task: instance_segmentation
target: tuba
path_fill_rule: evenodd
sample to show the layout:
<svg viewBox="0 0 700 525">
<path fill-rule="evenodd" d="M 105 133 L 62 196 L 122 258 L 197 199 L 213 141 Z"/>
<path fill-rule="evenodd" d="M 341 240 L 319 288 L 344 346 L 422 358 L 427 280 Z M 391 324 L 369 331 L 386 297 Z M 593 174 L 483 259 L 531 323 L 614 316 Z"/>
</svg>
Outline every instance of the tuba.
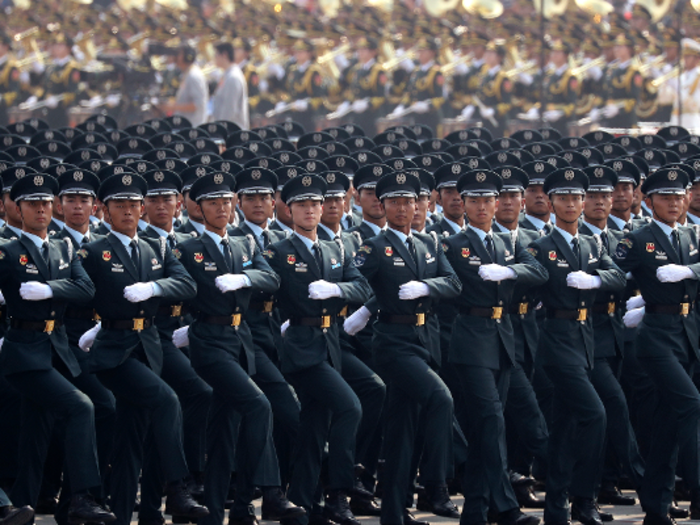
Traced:
<svg viewBox="0 0 700 525">
<path fill-rule="evenodd" d="M 533 0 L 534 6 L 538 13 L 542 12 L 545 18 L 549 19 L 556 16 L 560 16 L 564 14 L 568 6 L 568 0 Z"/>
<path fill-rule="evenodd" d="M 502 15 L 504 7 L 500 0 L 462 0 L 462 7 L 470 14 L 477 15 L 484 19 L 495 19 Z"/>
<path fill-rule="evenodd" d="M 614 6 L 606 0 L 575 0 L 576 5 L 585 12 L 594 16 L 598 15 L 602 17 L 607 15 L 613 11 L 614 11 Z"/>
<path fill-rule="evenodd" d="M 661 20 L 668 12 L 674 3 L 674 0 L 637 0 L 637 3 L 648 10 L 652 18 L 651 22 L 654 24 Z M 696 4 L 697 0 L 695 0 Z"/>
<path fill-rule="evenodd" d="M 447 13 L 457 8 L 460 0 L 426 0 L 424 5 L 428 14 L 434 17 L 441 17 Z"/>
</svg>

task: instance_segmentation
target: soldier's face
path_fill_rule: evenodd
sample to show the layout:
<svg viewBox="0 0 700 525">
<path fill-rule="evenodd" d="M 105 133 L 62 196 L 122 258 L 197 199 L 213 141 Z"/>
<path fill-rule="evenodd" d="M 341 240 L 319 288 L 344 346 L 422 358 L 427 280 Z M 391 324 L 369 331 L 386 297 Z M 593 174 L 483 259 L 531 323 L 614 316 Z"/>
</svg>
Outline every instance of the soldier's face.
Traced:
<svg viewBox="0 0 700 525">
<path fill-rule="evenodd" d="M 247 220 L 262 227 L 267 224 L 267 220 L 272 217 L 275 204 L 275 200 L 273 199 L 271 194 L 241 194 L 239 207 Z"/>
<path fill-rule="evenodd" d="M 613 192 L 587 192 L 584 204 L 584 216 L 585 218 L 598 221 L 603 220 L 607 220 L 613 205 Z"/>
<path fill-rule="evenodd" d="M 52 216 L 53 201 L 21 201 L 18 206 L 22 218 L 23 228 L 27 232 L 44 237 Z"/>
<path fill-rule="evenodd" d="M 550 60 L 557 68 L 561 66 L 565 63 L 567 59 L 567 55 L 563 51 L 553 50 L 550 54 Z"/>
<path fill-rule="evenodd" d="M 291 213 L 289 207 L 285 204 L 281 198 L 281 193 L 276 191 L 275 196 L 275 214 L 277 219 L 283 224 L 290 226 L 292 225 L 292 220 Z"/>
<path fill-rule="evenodd" d="M 292 202 L 289 207 L 292 219 L 295 229 L 299 229 L 308 232 L 312 232 L 317 226 L 321 219 L 323 204 L 319 201 L 309 199 L 304 201 Z"/>
<path fill-rule="evenodd" d="M 522 208 L 523 196 L 521 192 L 504 192 L 499 195 L 498 201 L 499 201 L 498 209 L 495 216 L 497 221 L 502 224 L 507 225 L 512 224 L 518 221 L 519 215 Z"/>
<path fill-rule="evenodd" d="M 6 55 L 9 51 L 9 47 L 3 44 L 0 44 L 0 57 Z"/>
<path fill-rule="evenodd" d="M 321 221 L 324 224 L 330 224 L 335 225 L 339 223 L 342 218 L 344 210 L 344 201 L 342 197 L 326 197 L 324 200 Z"/>
<path fill-rule="evenodd" d="M 641 191 L 641 183 L 640 185 L 636 187 L 633 191 L 633 203 L 632 205 L 635 209 L 641 205 L 641 203 L 644 198 L 644 196 Z"/>
<path fill-rule="evenodd" d="M 572 224 L 577 222 L 582 213 L 584 204 L 584 195 L 560 194 L 551 195 L 549 203 L 551 212 L 555 214 L 557 224 L 563 223 L 568 224 Z"/>
<path fill-rule="evenodd" d="M 693 185 L 690 192 L 690 196 L 689 211 L 695 215 L 700 216 L 700 183 L 698 183 Z"/>
<path fill-rule="evenodd" d="M 187 211 L 189 219 L 199 223 L 203 223 L 203 220 L 200 207 L 198 206 L 196 202 L 189 198 L 189 193 L 188 191 L 185 197 L 184 196 L 185 207 Z"/>
<path fill-rule="evenodd" d="M 172 227 L 172 222 L 175 215 L 179 210 L 180 204 L 177 195 L 154 195 L 145 197 L 145 211 L 148 218 L 148 222 L 153 225 L 169 232 Z"/>
<path fill-rule="evenodd" d="M 3 202 L 6 213 L 6 217 L 8 222 L 13 226 L 21 228 L 22 224 L 22 218 L 18 207 L 10 197 L 9 191 L 3 194 Z"/>
<path fill-rule="evenodd" d="M 550 211 L 547 196 L 544 192 L 542 185 L 529 185 L 525 191 L 525 209 L 526 213 L 537 218 L 547 217 L 546 219 L 541 219 L 548 222 L 548 217 Z"/>
<path fill-rule="evenodd" d="M 71 228 L 80 231 L 89 224 L 90 215 L 95 213 L 97 207 L 92 196 L 85 195 L 63 195 L 57 205 L 59 212 L 63 215 L 65 223 Z"/>
<path fill-rule="evenodd" d="M 420 50 L 418 53 L 418 59 L 421 64 L 425 64 L 434 59 L 435 57 L 435 52 L 430 50 Z"/>
<path fill-rule="evenodd" d="M 471 225 L 484 231 L 490 230 L 492 221 L 498 208 L 498 200 L 494 196 L 486 197 L 471 197 L 467 196 L 463 199 L 467 216 Z"/>
<path fill-rule="evenodd" d="M 362 209 L 364 215 L 366 215 L 372 219 L 379 220 L 385 217 L 385 213 L 380 201 L 376 196 L 374 189 L 361 189 L 359 192 L 359 203 Z"/>
<path fill-rule="evenodd" d="M 364 48 L 359 48 L 357 53 L 360 63 L 365 63 L 372 59 L 374 55 L 374 52 L 367 48 L 362 47 Z"/>
<path fill-rule="evenodd" d="M 115 200 L 113 199 L 108 201 L 105 208 L 105 212 L 108 217 L 113 230 L 133 238 L 138 229 L 138 222 L 143 213 L 144 206 L 142 200 Z"/>
<path fill-rule="evenodd" d="M 382 206 L 385 211 L 387 220 L 389 227 L 399 230 L 404 230 L 410 227 L 416 211 L 416 202 L 414 197 L 392 197 L 382 200 Z"/>
<path fill-rule="evenodd" d="M 465 212 L 464 202 L 459 192 L 456 188 L 442 188 L 439 192 L 439 202 L 443 208 L 443 212 L 446 217 L 454 222 L 460 221 L 463 217 Z"/>
<path fill-rule="evenodd" d="M 653 212 L 654 218 L 666 224 L 672 225 L 676 223 L 684 212 L 684 207 L 685 195 L 674 195 L 654 194 L 646 198 L 647 205 Z"/>
<path fill-rule="evenodd" d="M 235 63 L 239 63 L 248 58 L 248 53 L 242 49 L 238 48 L 234 48 L 234 61 Z"/>
<path fill-rule="evenodd" d="M 618 183 L 615 187 L 612 195 L 613 201 L 612 206 L 612 210 L 621 213 L 625 213 L 631 209 L 634 197 L 634 186 L 630 183 Z"/>
<path fill-rule="evenodd" d="M 615 45 L 614 48 L 615 58 L 622 62 L 629 60 L 631 57 L 631 51 L 629 47 L 625 45 Z"/>
<path fill-rule="evenodd" d="M 697 67 L 700 63 L 700 56 L 694 55 L 684 55 L 683 60 L 685 70 L 691 70 Z"/>
<path fill-rule="evenodd" d="M 311 57 L 311 53 L 307 51 L 297 50 L 294 55 L 297 63 L 299 64 L 303 64 L 309 61 Z"/>
<path fill-rule="evenodd" d="M 411 223 L 411 227 L 417 231 L 421 231 L 425 228 L 425 224 L 427 219 L 427 213 L 429 209 L 430 203 L 430 199 L 427 195 L 422 195 L 417 198 L 416 204 L 416 210 L 414 214 L 413 219 Z"/>
<path fill-rule="evenodd" d="M 205 225 L 208 229 L 212 229 L 216 231 L 225 231 L 229 223 L 229 219 L 233 209 L 232 198 L 219 197 L 221 198 L 207 199 L 200 200 L 199 204 Z"/>
</svg>

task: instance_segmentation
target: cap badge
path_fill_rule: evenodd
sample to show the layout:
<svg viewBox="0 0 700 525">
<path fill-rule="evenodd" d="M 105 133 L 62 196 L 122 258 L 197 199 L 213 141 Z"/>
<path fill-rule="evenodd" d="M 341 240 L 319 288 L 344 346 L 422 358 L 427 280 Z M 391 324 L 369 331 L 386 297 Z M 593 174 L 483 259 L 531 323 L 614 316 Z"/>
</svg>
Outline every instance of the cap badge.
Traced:
<svg viewBox="0 0 700 525">
<path fill-rule="evenodd" d="M 126 186 L 128 186 L 132 184 L 132 177 L 129 175 L 124 175 L 122 178 L 122 184 Z"/>
<path fill-rule="evenodd" d="M 312 183 L 312 179 L 310 176 L 306 176 L 302 178 L 302 185 L 306 187 L 310 186 Z"/>
<path fill-rule="evenodd" d="M 213 179 L 216 184 L 222 184 L 224 180 L 224 176 L 220 173 L 217 174 L 213 176 L 215 177 Z"/>
</svg>

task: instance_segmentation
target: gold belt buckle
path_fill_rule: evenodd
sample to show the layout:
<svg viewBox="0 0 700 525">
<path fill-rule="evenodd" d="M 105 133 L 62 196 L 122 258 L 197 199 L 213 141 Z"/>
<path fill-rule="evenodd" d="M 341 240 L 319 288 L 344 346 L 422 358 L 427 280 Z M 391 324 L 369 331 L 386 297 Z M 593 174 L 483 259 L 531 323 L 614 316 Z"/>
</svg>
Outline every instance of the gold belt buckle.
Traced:
<svg viewBox="0 0 700 525">
<path fill-rule="evenodd" d="M 100 321 L 101 319 L 100 315 L 95 311 L 94 310 L 93 317 L 93 321 Z"/>
<path fill-rule="evenodd" d="M 263 305 L 263 309 L 262 312 L 265 313 L 271 313 L 273 309 L 273 301 L 264 301 Z"/>
<path fill-rule="evenodd" d="M 347 317 L 348 313 L 348 307 L 346 304 L 337 316 L 343 317 Z"/>
<path fill-rule="evenodd" d="M 416 316 L 416 326 L 421 326 L 425 325 L 425 313 L 417 313 Z"/>
<path fill-rule="evenodd" d="M 608 315 L 614 315 L 616 308 L 616 303 L 614 302 L 609 302 L 608 305 L 607 311 Z"/>
<path fill-rule="evenodd" d="M 54 331 L 55 325 L 55 320 L 47 320 L 45 321 L 45 325 L 44 332 L 47 333 L 51 333 Z"/>
<path fill-rule="evenodd" d="M 491 318 L 494 319 L 498 320 L 502 319 L 503 307 L 492 307 L 492 313 Z"/>
<path fill-rule="evenodd" d="M 517 312 L 521 315 L 526 315 L 528 312 L 529 307 L 529 303 L 525 302 L 521 303 L 519 303 L 519 312 Z"/>
<path fill-rule="evenodd" d="M 587 319 L 587 308 L 580 308 L 582 309 L 578 309 L 578 316 L 577 321 L 582 322 L 586 321 Z"/>
<path fill-rule="evenodd" d="M 231 316 L 232 319 L 231 326 L 236 327 L 240 325 L 242 316 L 240 313 L 236 313 Z"/>
<path fill-rule="evenodd" d="M 145 319 L 143 318 L 134 318 L 133 321 L 133 326 L 132 330 L 139 332 L 143 330 L 144 330 L 144 325 Z"/>
<path fill-rule="evenodd" d="M 331 324 L 331 316 L 322 316 L 321 319 L 321 328 L 328 329 L 326 328 L 330 328 Z"/>
<path fill-rule="evenodd" d="M 178 304 L 176 305 L 172 305 L 171 310 L 171 317 L 180 317 L 182 314 L 182 304 Z"/>
<path fill-rule="evenodd" d="M 684 303 L 681 303 L 680 306 L 681 306 L 680 313 L 681 315 L 686 316 L 689 314 L 690 308 L 690 303 L 686 303 L 688 302 Z"/>
</svg>

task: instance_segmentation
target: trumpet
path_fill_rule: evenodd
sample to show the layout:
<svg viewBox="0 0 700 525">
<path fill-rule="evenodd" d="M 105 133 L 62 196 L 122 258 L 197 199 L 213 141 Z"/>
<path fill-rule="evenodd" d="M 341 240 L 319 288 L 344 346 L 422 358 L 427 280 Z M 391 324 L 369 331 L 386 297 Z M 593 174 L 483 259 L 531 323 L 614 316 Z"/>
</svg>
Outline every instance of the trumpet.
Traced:
<svg viewBox="0 0 700 525">
<path fill-rule="evenodd" d="M 571 70 L 572 75 L 577 76 L 582 74 L 592 68 L 601 66 L 605 65 L 606 61 L 605 57 L 603 56 L 592 60 L 586 64 L 583 64 L 573 68 Z"/>
<path fill-rule="evenodd" d="M 641 60 L 639 57 L 635 57 L 635 62 L 638 67 L 639 74 L 645 75 L 651 69 L 663 65 L 666 59 L 664 55 L 660 55 L 645 64 L 641 64 Z"/>
<path fill-rule="evenodd" d="M 517 67 L 512 68 L 504 73 L 507 78 L 511 79 L 521 74 L 529 72 L 538 69 L 538 63 L 534 62 L 529 62 Z"/>
<path fill-rule="evenodd" d="M 445 65 L 441 66 L 440 70 L 443 75 L 450 75 L 458 67 L 462 65 L 469 65 L 473 60 L 470 55 L 464 55 L 453 60 Z"/>
<path fill-rule="evenodd" d="M 48 99 L 43 99 L 45 100 L 38 101 L 32 104 L 23 103 L 19 104 L 18 108 L 23 111 L 33 111 L 47 106 Z M 66 96 L 65 94 L 53 96 L 58 103 L 64 100 Z"/>
<path fill-rule="evenodd" d="M 323 65 L 332 61 L 337 57 L 348 52 L 351 48 L 350 44 L 346 43 L 333 50 L 329 51 L 318 57 L 317 62 L 319 65 Z"/>
<path fill-rule="evenodd" d="M 658 88 L 663 84 L 668 81 L 679 76 L 680 72 L 679 66 L 675 66 L 671 71 L 662 75 L 655 79 L 650 82 L 650 86 L 654 88 Z"/>
<path fill-rule="evenodd" d="M 487 109 L 487 105 L 486 107 L 481 100 L 476 96 L 472 96 L 472 102 L 476 105 L 483 114 L 483 110 Z M 489 122 L 495 127 L 497 127 L 498 123 L 496 119 L 492 116 L 488 118 Z"/>
<path fill-rule="evenodd" d="M 417 52 L 413 49 L 409 49 L 411 50 L 406 51 L 403 55 L 397 56 L 388 60 L 382 64 L 383 69 L 387 72 L 393 71 L 397 67 L 405 60 L 413 60 L 417 56 Z"/>
</svg>

